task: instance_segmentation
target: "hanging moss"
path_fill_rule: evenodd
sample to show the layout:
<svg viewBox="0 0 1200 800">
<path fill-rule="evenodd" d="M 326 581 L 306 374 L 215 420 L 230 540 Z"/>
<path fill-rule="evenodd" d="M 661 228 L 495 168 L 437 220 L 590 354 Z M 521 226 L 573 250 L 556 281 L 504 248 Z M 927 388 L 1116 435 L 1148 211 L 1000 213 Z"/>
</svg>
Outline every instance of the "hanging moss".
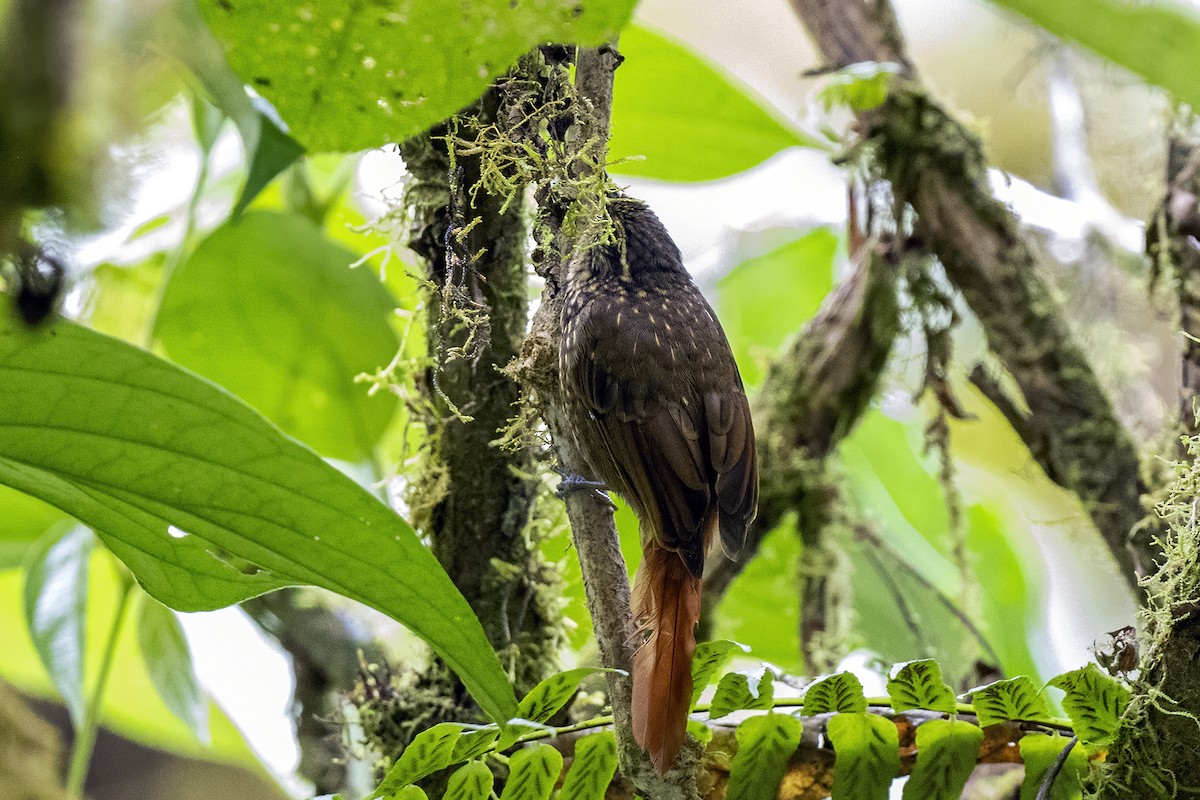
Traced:
<svg viewBox="0 0 1200 800">
<path fill-rule="evenodd" d="M 1094 776 L 1094 795 L 1105 800 L 1124 798 L 1186 797 L 1200 793 L 1200 690 L 1200 437 L 1185 438 L 1188 460 L 1177 464 L 1175 479 L 1155 511 L 1168 527 L 1160 542 L 1163 555 L 1157 572 L 1144 581 L 1148 599 L 1142 613 L 1142 657 L 1129 706 L 1122 718 L 1118 738 Z"/>
</svg>

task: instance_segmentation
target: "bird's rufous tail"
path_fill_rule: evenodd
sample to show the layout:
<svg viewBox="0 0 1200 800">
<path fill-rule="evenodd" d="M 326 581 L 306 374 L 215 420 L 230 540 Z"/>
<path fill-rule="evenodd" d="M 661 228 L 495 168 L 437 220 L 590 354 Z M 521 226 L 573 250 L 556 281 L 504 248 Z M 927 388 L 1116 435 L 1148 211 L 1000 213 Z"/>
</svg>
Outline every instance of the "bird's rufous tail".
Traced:
<svg viewBox="0 0 1200 800">
<path fill-rule="evenodd" d="M 695 627 L 701 611 L 701 580 L 691 573 L 679 555 L 650 543 L 646 547 L 643 560 L 636 577 L 633 595 L 633 612 L 642 633 L 648 636 L 635 654 L 633 668 L 632 719 L 634 739 L 648 754 L 659 773 L 666 773 L 674 763 L 685 737 L 687 719 L 692 693 L 691 663 L 695 647 Z"/>
</svg>

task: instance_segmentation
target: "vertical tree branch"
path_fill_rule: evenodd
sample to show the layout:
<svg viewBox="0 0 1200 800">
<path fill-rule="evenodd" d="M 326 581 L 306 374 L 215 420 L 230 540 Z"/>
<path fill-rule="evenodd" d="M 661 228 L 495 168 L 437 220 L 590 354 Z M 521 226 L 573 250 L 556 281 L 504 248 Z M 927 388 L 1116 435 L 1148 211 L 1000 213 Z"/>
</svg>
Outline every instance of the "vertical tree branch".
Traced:
<svg viewBox="0 0 1200 800">
<path fill-rule="evenodd" d="M 324 603 L 320 592 L 303 588 L 286 588 L 242 602 L 242 609 L 291 656 L 295 683 L 292 709 L 300 751 L 299 774 L 312 782 L 317 793 L 334 793 L 346 789 L 346 769 L 344 748 L 331 721 L 339 717 L 339 696 L 352 688 L 359 669 L 359 652 L 369 661 L 378 661 L 382 654 L 377 644 L 355 628 L 341 615 Z"/>
<path fill-rule="evenodd" d="M 430 364 L 418 383 L 425 401 L 427 437 L 420 472 L 412 483 L 413 521 L 430 537 L 434 553 L 476 613 L 521 694 L 555 671 L 561 626 L 556 604 L 557 572 L 545 562 L 528 530 L 539 487 L 533 448 L 527 440 L 510 437 L 505 448 L 498 445 L 519 407 L 520 387 L 503 369 L 516 355 L 524 338 L 528 309 L 525 245 L 527 228 L 522 218 L 522 200 L 494 195 L 484 181 L 482 155 L 471 145 L 496 121 L 502 83 L 487 92 L 475 108 L 431 132 L 400 146 L 413 181 L 405 197 L 414 218 L 409 245 L 426 261 L 429 284 L 426 327 Z M 424 676 L 415 703 L 425 705 L 421 727 L 445 720 L 467 721 L 480 714 L 459 679 L 438 661 Z M 449 700 L 436 715 L 427 714 L 432 694 Z"/>
<path fill-rule="evenodd" d="M 0 45 L 0 254 L 14 252 L 20 235 L 21 214 L 27 209 L 63 204 L 71 200 L 87 200 L 88 187 L 64 185 L 62 148 L 65 112 L 78 67 L 73 33 L 82 20 L 78 0 L 18 0 L 5 4 L 0 26 L 4 41 Z"/>
<path fill-rule="evenodd" d="M 1165 196 L 1147 224 L 1147 253 L 1151 260 L 1152 276 L 1169 280 L 1174 291 L 1183 335 L 1179 408 L 1180 418 L 1187 433 L 1193 435 L 1200 431 L 1194 405 L 1200 394 L 1200 206 L 1200 144 L 1184 130 L 1180 130 L 1169 138 Z"/>
<path fill-rule="evenodd" d="M 588 605 L 603 665 L 622 672 L 607 672 L 608 698 L 613 711 L 622 774 L 645 796 L 665 800 L 694 797 L 697 749 L 686 746 L 675 769 L 659 777 L 645 753 L 634 742 L 631 730 L 631 670 L 635 635 L 631 614 L 628 574 L 609 504 L 593 493 L 575 492 L 565 498 L 567 513 L 581 565 Z M 590 202 L 602 202 L 602 198 L 563 197 L 549 187 L 540 187 L 539 214 L 554 240 L 545 247 L 538 267 L 546 283 L 516 370 L 546 423 L 560 468 L 578 475 L 586 471 L 570 429 L 558 377 L 558 344 L 560 337 L 560 278 L 577 245 L 561 235 L 561 226 L 572 201 L 586 204 L 578 213 L 584 219 L 599 217 L 600 209 L 585 207 Z M 580 107 L 575 109 L 575 136 L 579 149 L 568 159 L 575 178 L 603 168 L 611 106 L 613 74 L 621 60 L 613 44 L 593 50 L 580 48 L 576 63 L 575 95 Z"/>
<path fill-rule="evenodd" d="M 1189 438 L 1181 443 L 1179 464 L 1166 501 L 1157 508 L 1169 527 L 1164 535 L 1165 549 L 1158 572 L 1147 581 L 1148 601 L 1144 617 L 1145 643 L 1131 702 L 1107 759 L 1108 767 L 1098 796 L 1104 800 L 1163 796 L 1186 796 L 1200 792 L 1200 685 L 1200 445 L 1194 404 L 1200 392 L 1200 346 L 1194 337 L 1200 334 L 1200 224 L 1200 145 L 1191 120 L 1181 121 L 1169 141 L 1165 196 L 1147 225 L 1147 248 L 1156 274 L 1172 279 L 1185 338 L 1181 355 L 1182 382 L 1179 411 L 1183 427 Z"/>
</svg>

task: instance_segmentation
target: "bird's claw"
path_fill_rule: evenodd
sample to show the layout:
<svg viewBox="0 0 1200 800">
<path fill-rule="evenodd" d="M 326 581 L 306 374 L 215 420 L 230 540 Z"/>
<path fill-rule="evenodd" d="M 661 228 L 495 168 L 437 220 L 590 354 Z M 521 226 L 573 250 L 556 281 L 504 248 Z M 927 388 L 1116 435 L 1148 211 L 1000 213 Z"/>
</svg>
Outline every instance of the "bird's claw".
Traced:
<svg viewBox="0 0 1200 800">
<path fill-rule="evenodd" d="M 617 507 L 606 493 L 609 487 L 602 482 L 588 479 L 578 475 L 561 472 L 562 478 L 555 490 L 556 495 L 564 501 L 569 494 L 582 491 L 592 493 L 612 510 L 616 511 Z"/>
</svg>

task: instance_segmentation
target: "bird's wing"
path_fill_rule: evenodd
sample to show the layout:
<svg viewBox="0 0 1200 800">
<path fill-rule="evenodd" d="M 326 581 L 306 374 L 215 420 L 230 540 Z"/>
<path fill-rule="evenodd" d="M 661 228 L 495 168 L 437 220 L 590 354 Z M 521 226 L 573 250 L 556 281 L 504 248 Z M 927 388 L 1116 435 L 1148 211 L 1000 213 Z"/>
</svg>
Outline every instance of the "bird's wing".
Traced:
<svg viewBox="0 0 1200 800">
<path fill-rule="evenodd" d="M 728 557 L 736 559 L 744 546 L 746 531 L 757 511 L 759 487 L 754 432 L 747 398 L 738 379 L 738 391 L 709 391 L 705 397 L 705 417 L 708 431 L 710 465 L 716 477 L 715 488 L 719 514 L 719 524 L 722 546 Z"/>
<path fill-rule="evenodd" d="M 586 336 L 566 377 L 589 410 L 591 423 L 605 446 L 616 474 L 599 476 L 625 497 L 647 522 L 658 544 L 681 555 L 694 575 L 701 575 L 705 548 L 714 524 L 719 524 L 725 549 L 738 550 L 757 498 L 753 437 L 748 405 L 726 344 L 718 356 L 727 359 L 711 374 L 704 363 L 693 362 L 681 369 L 678 352 L 673 358 L 662 335 L 654 339 L 654 328 L 643 325 L 622 330 L 620 320 L 630 313 L 628 308 L 618 317 L 615 301 L 597 298 L 587 319 Z M 708 389 L 706 375 L 716 378 Z"/>
</svg>

